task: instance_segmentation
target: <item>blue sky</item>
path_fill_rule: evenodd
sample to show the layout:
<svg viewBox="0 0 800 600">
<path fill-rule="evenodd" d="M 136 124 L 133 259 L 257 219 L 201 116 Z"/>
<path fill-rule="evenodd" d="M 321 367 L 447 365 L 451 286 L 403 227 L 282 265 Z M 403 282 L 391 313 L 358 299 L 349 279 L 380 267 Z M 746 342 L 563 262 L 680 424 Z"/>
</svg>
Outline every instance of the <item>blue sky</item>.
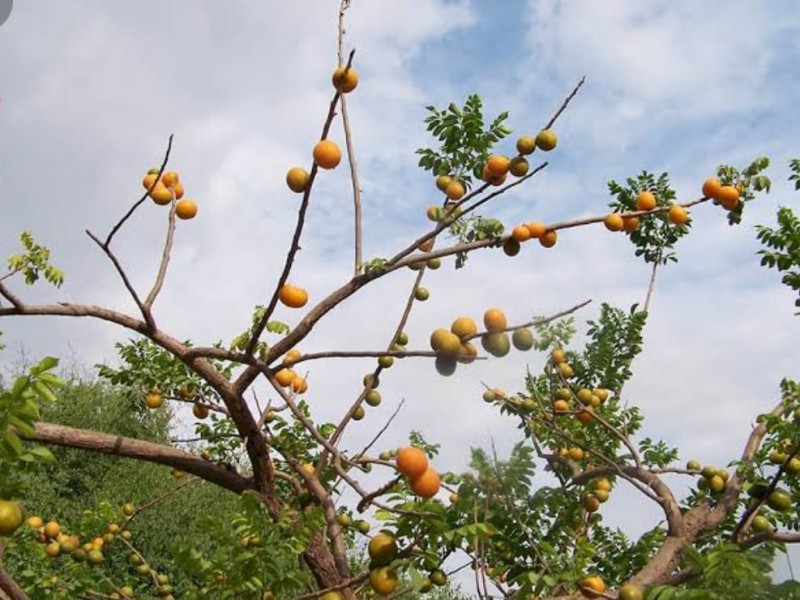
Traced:
<svg viewBox="0 0 800 600">
<path fill-rule="evenodd" d="M 560 144 L 547 170 L 523 188 L 498 198 L 487 212 L 508 224 L 605 213 L 607 180 L 667 170 L 681 200 L 697 198 L 700 184 L 721 162 L 742 166 L 761 153 L 773 158 L 774 193 L 748 206 L 744 226 L 730 229 L 720 211 L 708 205 L 694 212 L 694 233 L 679 244 L 680 263 L 660 273 L 643 354 L 625 393 L 648 417 L 647 432 L 681 446 L 684 458 L 721 463 L 737 457 L 753 416 L 774 404 L 780 377 L 798 377 L 793 294 L 779 286 L 777 275 L 759 268 L 753 224 L 773 221 L 777 205 L 798 203 L 785 180 L 787 160 L 798 153 L 800 16 L 793 2 L 498 2 L 422 0 L 416 2 L 352 0 L 345 47 L 354 47 L 362 82 L 349 103 L 364 196 L 365 257 L 386 256 L 426 229 L 425 207 L 440 200 L 428 176 L 417 169 L 414 149 L 431 143 L 422 125 L 425 104 L 443 105 L 477 91 L 484 98 L 487 117 L 508 109 L 514 134 L 535 133 L 583 74 L 588 82 L 558 124 Z M 50 246 L 69 277 L 62 291 L 19 290 L 27 298 L 87 301 L 129 310 L 132 306 L 109 266 L 82 231 L 104 232 L 139 194 L 141 174 L 160 160 L 169 133 L 177 134 L 172 163 L 201 207 L 197 220 L 181 225 L 167 286 L 156 307 L 164 328 L 201 343 L 230 338 L 248 323 L 251 309 L 269 294 L 293 226 L 297 197 L 287 191 L 282 177 L 293 164 L 308 164 L 331 96 L 329 77 L 335 61 L 335 1 L 229 3 L 181 0 L 149 2 L 87 0 L 79 4 L 17 2 L 0 35 L 0 109 L 0 252 L 14 251 L 16 231 L 28 229 Z M 586 298 L 629 306 L 643 298 L 650 270 L 636 261 L 626 240 L 597 226 L 564 233 L 552 252 L 529 246 L 514 260 L 483 251 L 458 273 L 449 265 L 426 278 L 432 299 L 414 310 L 408 333 L 422 346 L 431 330 L 464 313 L 478 318 L 488 306 L 501 305 L 515 322 L 560 310 Z M 406 360 L 383 379 L 385 403 L 346 438 L 354 448 L 378 429 L 401 397 L 406 405 L 385 439 L 385 447 L 397 446 L 414 427 L 443 444 L 440 468 L 464 469 L 468 445 L 510 447 L 515 425 L 480 402 L 480 381 L 519 390 L 526 365 L 538 370 L 543 356 L 514 354 L 504 361 L 490 360 L 447 380 L 437 377 L 430 365 Z M 319 179 L 294 279 L 308 288 L 315 303 L 348 276 L 352 252 L 351 200 L 347 170 L 341 168 Z M 389 335 L 413 275 L 399 272 L 336 309 L 303 344 L 303 350 L 379 348 Z M 2 356 L 7 364 L 22 345 L 30 354 L 74 355 L 86 364 L 113 359 L 113 342 L 126 337 L 111 326 L 50 319 L 1 323 L 10 347 Z M 140 288 L 152 281 L 165 225 L 163 212 L 147 204 L 119 239 L 118 253 Z M 309 400 L 326 419 L 337 416 L 357 392 L 365 364 L 335 364 L 313 366 Z M 659 517 L 647 506 L 632 520 L 629 507 L 636 497 L 621 490 L 605 508 L 607 520 L 636 533 Z M 332 138 L 344 140 L 337 121 Z"/>
</svg>

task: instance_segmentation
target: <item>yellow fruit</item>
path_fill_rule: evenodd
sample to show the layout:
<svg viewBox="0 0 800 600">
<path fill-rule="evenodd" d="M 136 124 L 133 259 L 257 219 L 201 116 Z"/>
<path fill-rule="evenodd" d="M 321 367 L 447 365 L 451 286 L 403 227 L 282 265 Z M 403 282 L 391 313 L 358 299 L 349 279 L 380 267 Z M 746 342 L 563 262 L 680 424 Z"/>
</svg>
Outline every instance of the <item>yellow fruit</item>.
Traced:
<svg viewBox="0 0 800 600">
<path fill-rule="evenodd" d="M 452 200 L 459 200 L 466 194 L 466 190 L 463 184 L 459 181 L 453 180 L 446 186 L 445 193 L 448 198 Z"/>
<path fill-rule="evenodd" d="M 625 584 L 619 588 L 618 595 L 618 600 L 643 600 L 644 596 L 642 589 L 638 586 L 634 584 Z"/>
<path fill-rule="evenodd" d="M 307 187 L 309 179 L 309 173 L 304 169 L 300 167 L 293 167 L 288 170 L 286 177 L 286 182 L 288 186 L 293 192 L 300 193 L 304 192 Z"/>
<path fill-rule="evenodd" d="M 533 136 L 524 135 L 519 138 L 516 143 L 516 148 L 518 152 L 522 155 L 527 155 L 533 153 L 536 147 L 536 138 Z"/>
<path fill-rule="evenodd" d="M 23 511 L 21 505 L 17 502 L 10 500 L 0 500 L 0 536 L 8 536 L 14 533 L 22 524 L 24 517 Z"/>
<path fill-rule="evenodd" d="M 160 408 L 163 404 L 163 397 L 160 392 L 156 391 L 152 391 L 145 397 L 145 403 L 148 408 L 155 409 Z"/>
<path fill-rule="evenodd" d="M 450 176 L 445 175 L 441 175 L 436 178 L 435 183 L 436 187 L 444 193 L 447 187 L 453 180 Z"/>
<path fill-rule="evenodd" d="M 462 339 L 467 337 L 471 337 L 477 334 L 478 330 L 476 322 L 471 317 L 462 316 L 453 321 L 450 331 L 457 336 Z"/>
<path fill-rule="evenodd" d="M 176 199 L 180 199 L 184 197 L 185 191 L 183 184 L 179 182 L 174 186 L 173 191 Z"/>
<path fill-rule="evenodd" d="M 176 216 L 181 219 L 186 220 L 192 219 L 196 216 L 198 209 L 197 205 L 194 201 L 187 199 L 182 199 L 176 203 Z"/>
<path fill-rule="evenodd" d="M 503 311 L 498 308 L 489 308 L 484 314 L 484 324 L 488 333 L 496 333 L 504 331 L 507 327 L 507 320 Z"/>
<path fill-rule="evenodd" d="M 359 79 L 356 70 L 351 66 L 348 70 L 345 66 L 336 68 L 332 76 L 332 83 L 335 88 L 342 93 L 350 93 L 357 87 Z"/>
<path fill-rule="evenodd" d="M 150 192 L 149 194 L 152 200 L 159 205 L 168 205 L 172 200 L 172 193 L 162 182 L 158 182 Z"/>
<path fill-rule="evenodd" d="M 684 225 L 688 220 L 688 214 L 685 208 L 677 205 L 673 205 L 668 212 L 669 221 L 676 225 Z"/>
<path fill-rule="evenodd" d="M 529 229 L 525 225 L 521 225 L 516 227 L 512 230 L 512 237 L 515 241 L 519 242 L 523 242 L 528 240 L 532 237 Z"/>
<path fill-rule="evenodd" d="M 614 232 L 622 230 L 624 225 L 623 219 L 620 215 L 615 213 L 612 213 L 607 215 L 604 219 L 604 224 L 607 229 Z"/>
<path fill-rule="evenodd" d="M 535 141 L 538 148 L 544 151 L 549 151 L 554 149 L 557 144 L 557 136 L 552 130 L 546 129 L 548 130 L 543 130 L 538 133 Z"/>
<path fill-rule="evenodd" d="M 637 230 L 640 224 L 640 218 L 633 216 L 629 217 L 623 217 L 623 227 L 624 231 L 630 233 Z"/>
<path fill-rule="evenodd" d="M 56 538 L 61 531 L 60 527 L 58 523 L 54 521 L 49 521 L 51 522 L 46 523 L 44 527 L 44 534 L 49 538 Z"/>
<path fill-rule="evenodd" d="M 637 196 L 635 201 L 636 209 L 642 211 L 647 210 L 651 210 L 655 208 L 657 204 L 655 196 L 651 192 L 647 191 L 641 191 Z"/>
<path fill-rule="evenodd" d="M 719 190 L 716 198 L 725 209 L 732 210 L 736 207 L 739 201 L 740 193 L 736 187 L 732 186 L 722 186 Z"/>
<path fill-rule="evenodd" d="M 712 177 L 705 180 L 702 186 L 702 193 L 704 197 L 713 199 L 717 199 L 719 195 L 722 185 L 719 179 L 715 177 Z"/>
<path fill-rule="evenodd" d="M 34 529 L 38 529 L 43 527 L 44 523 L 41 517 L 37 516 L 33 516 L 28 518 L 26 522 L 28 526 Z"/>
<path fill-rule="evenodd" d="M 142 182 L 143 186 L 146 190 L 149 190 L 151 186 L 155 183 L 160 169 L 152 169 L 147 173 Z"/>
<path fill-rule="evenodd" d="M 546 248 L 551 248 L 556 244 L 557 240 L 557 231 L 553 230 L 546 231 L 538 238 L 541 245 Z"/>
<path fill-rule="evenodd" d="M 589 598 L 598 598 L 606 589 L 605 582 L 598 576 L 589 576 L 582 579 L 579 583 L 583 595 Z"/>
<path fill-rule="evenodd" d="M 562 363 L 566 361 L 566 355 L 563 349 L 558 348 L 551 351 L 551 359 L 554 364 L 558 364 Z"/>
<path fill-rule="evenodd" d="M 280 289 L 278 297 L 281 302 L 288 307 L 293 308 L 301 308 L 308 302 L 308 294 L 306 290 L 302 288 L 288 284 L 284 284 Z"/>
<path fill-rule="evenodd" d="M 314 161 L 320 168 L 327 169 L 332 169 L 338 166 L 342 157 L 341 151 L 336 143 L 330 140 L 322 140 L 315 145 L 312 153 Z"/>
<path fill-rule="evenodd" d="M 396 589 L 398 585 L 398 581 L 396 573 L 388 567 L 379 567 L 370 571 L 369 579 L 372 590 L 382 596 L 387 596 L 393 593 Z"/>
<path fill-rule="evenodd" d="M 289 369 L 282 369 L 275 373 L 275 378 L 278 384 L 283 387 L 289 387 L 296 376 L 295 372 Z"/>
<path fill-rule="evenodd" d="M 179 182 L 179 176 L 177 172 L 173 171 L 167 171 L 162 174 L 161 180 L 163 184 L 169 188 L 174 188 Z"/>
<path fill-rule="evenodd" d="M 397 557 L 398 548 L 394 537 L 388 533 L 382 532 L 372 537 L 368 545 L 368 551 L 371 561 L 374 566 L 385 566 L 392 562 Z"/>
<path fill-rule="evenodd" d="M 541 238 L 547 230 L 543 222 L 531 222 L 524 225 L 529 231 L 532 238 Z"/>
</svg>

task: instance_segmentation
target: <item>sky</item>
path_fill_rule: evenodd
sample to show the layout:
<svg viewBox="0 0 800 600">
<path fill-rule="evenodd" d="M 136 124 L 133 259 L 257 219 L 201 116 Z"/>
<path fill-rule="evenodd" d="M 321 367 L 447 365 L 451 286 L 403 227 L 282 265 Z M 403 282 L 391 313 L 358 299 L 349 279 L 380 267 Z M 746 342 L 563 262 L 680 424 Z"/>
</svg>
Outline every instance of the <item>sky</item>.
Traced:
<svg viewBox="0 0 800 600">
<path fill-rule="evenodd" d="M 793 294 L 779 284 L 779 275 L 759 267 L 754 224 L 773 224 L 777 206 L 798 204 L 786 178 L 800 132 L 800 78 L 795 67 L 800 46 L 800 15 L 789 1 L 648 2 L 420 0 L 416 2 L 354 0 L 347 14 L 345 49 L 353 49 L 361 83 L 348 102 L 362 191 L 365 258 L 389 256 L 428 228 L 424 209 L 441 200 L 429 175 L 417 168 L 415 149 L 433 144 L 423 126 L 426 105 L 444 106 L 478 92 L 489 118 L 506 109 L 514 135 L 497 150 L 511 153 L 515 136 L 537 132 L 583 75 L 587 83 L 556 125 L 560 143 L 542 174 L 492 202 L 484 213 L 510 225 L 533 220 L 549 222 L 605 213 L 609 199 L 606 183 L 642 172 L 668 173 L 681 201 L 698 198 L 701 183 L 722 163 L 744 166 L 760 154 L 772 158 L 773 192 L 748 205 L 743 225 L 731 228 L 721 209 L 705 204 L 693 212 L 694 230 L 678 244 L 679 263 L 659 272 L 644 344 L 625 394 L 646 416 L 645 434 L 681 447 L 681 458 L 721 465 L 737 457 L 756 415 L 777 403 L 780 378 L 798 378 Z M 84 233 L 103 235 L 141 194 L 141 176 L 161 161 L 169 134 L 175 134 L 171 163 L 200 208 L 196 220 L 180 223 L 166 285 L 154 308 L 159 325 L 176 337 L 202 344 L 231 339 L 248 325 L 254 305 L 267 302 L 283 263 L 299 200 L 283 183 L 288 167 L 309 164 L 332 94 L 330 75 L 336 63 L 337 2 L 330 0 L 214 3 L 206 0 L 17 3 L 0 33 L 0 254 L 16 252 L 18 232 L 29 229 L 68 274 L 63 289 L 11 287 L 26 301 L 88 302 L 132 312 L 133 305 L 109 263 Z M 450 261 L 424 278 L 432 298 L 415 306 L 407 329 L 412 347 L 426 349 L 429 332 L 463 314 L 478 318 L 491 306 L 503 307 L 512 323 L 550 314 L 590 298 L 594 302 L 577 315 L 579 323 L 596 316 L 602 301 L 626 308 L 643 299 L 650 273 L 624 237 L 596 225 L 563 232 L 552 251 L 531 243 L 513 260 L 496 251 L 480 251 L 458 272 Z M 380 446 L 394 449 L 415 429 L 443 447 L 435 465 L 441 470 L 465 470 L 469 447 L 487 447 L 494 439 L 502 456 L 516 440 L 516 423 L 480 401 L 482 383 L 521 391 L 526 366 L 539 371 L 545 356 L 514 352 L 508 358 L 486 360 L 442 379 L 427 360 L 404 360 L 381 378 L 384 403 L 348 432 L 345 445 L 357 449 L 381 427 L 402 398 L 406 402 Z M 349 278 L 353 258 L 352 195 L 346 166 L 318 177 L 292 281 L 308 289 L 312 305 Z M 378 281 L 331 312 L 301 345 L 302 351 L 382 349 L 393 331 L 415 274 L 402 271 Z M 81 319 L 3 319 L 5 367 L 20 355 L 69 357 L 83 365 L 114 361 L 114 343 L 130 337 L 113 326 Z M 148 201 L 115 240 L 115 250 L 138 290 L 150 289 L 166 230 L 166 212 Z M 310 364 L 308 401 L 320 420 L 337 418 L 352 403 L 371 359 Z M 659 512 L 620 486 L 604 509 L 605 520 L 636 535 L 659 519 Z M 303 313 L 280 308 L 275 317 L 295 324 Z M 343 145 L 341 121 L 336 119 L 330 137 Z M 788 574 L 785 560 L 777 561 L 778 576 Z"/>
</svg>

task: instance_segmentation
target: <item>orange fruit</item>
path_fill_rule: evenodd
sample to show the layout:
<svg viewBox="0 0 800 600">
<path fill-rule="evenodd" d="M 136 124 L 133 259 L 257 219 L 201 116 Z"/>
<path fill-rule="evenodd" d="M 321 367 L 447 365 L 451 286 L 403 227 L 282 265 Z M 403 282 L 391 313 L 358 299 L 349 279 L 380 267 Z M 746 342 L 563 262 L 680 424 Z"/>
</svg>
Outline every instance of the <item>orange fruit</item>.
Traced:
<svg viewBox="0 0 800 600">
<path fill-rule="evenodd" d="M 529 229 L 525 225 L 521 225 L 516 227 L 512 231 L 512 238 L 518 242 L 522 242 L 526 241 L 532 237 Z"/>
<path fill-rule="evenodd" d="M 428 468 L 429 462 L 426 453 L 418 447 L 410 446 L 398 450 L 396 456 L 396 468 L 402 474 L 412 479 L 420 476 L 424 474 Z"/>
<path fill-rule="evenodd" d="M 531 222 L 524 225 L 530 232 L 532 238 L 539 238 L 545 233 L 546 229 L 544 223 L 540 222 Z"/>
<path fill-rule="evenodd" d="M 553 230 L 546 231 L 538 238 L 541 245 L 546 248 L 551 248 L 556 244 L 557 240 L 557 231 Z"/>
<path fill-rule="evenodd" d="M 442 207 L 437 205 L 433 205 L 428 207 L 426 211 L 426 215 L 428 219 L 434 222 L 438 222 L 443 216 L 444 212 Z"/>
<path fill-rule="evenodd" d="M 291 308 L 301 308 L 308 302 L 308 294 L 306 290 L 302 288 L 288 284 L 284 284 L 279 291 L 279 300 L 285 305 Z"/>
<path fill-rule="evenodd" d="M 436 178 L 435 183 L 436 187 L 441 191 L 444 192 L 448 185 L 454 180 L 449 176 L 445 175 L 441 175 Z"/>
<path fill-rule="evenodd" d="M 410 480 L 409 486 L 413 492 L 423 498 L 428 499 L 436 495 L 440 488 L 441 482 L 439 474 L 433 468 L 428 468 L 423 474 Z"/>
<path fill-rule="evenodd" d="M 460 181 L 454 180 L 449 183 L 445 189 L 445 193 L 448 198 L 452 200 L 459 200 L 466 194 L 466 190 L 463 184 Z"/>
<path fill-rule="evenodd" d="M 572 460 L 577 461 L 583 460 L 585 453 L 582 448 L 578 447 L 573 447 L 568 450 L 569 455 Z"/>
<path fill-rule="evenodd" d="M 336 68 L 332 76 L 332 85 L 338 90 L 343 93 L 348 93 L 353 91 L 357 87 L 359 79 L 356 70 L 352 66 L 348 69 L 343 66 Z"/>
<path fill-rule="evenodd" d="M 382 596 L 387 596 L 393 593 L 396 589 L 398 585 L 397 573 L 388 567 L 382 566 L 371 570 L 369 578 L 370 586 L 374 592 Z"/>
<path fill-rule="evenodd" d="M 702 185 L 702 193 L 704 197 L 713 199 L 717 199 L 719 195 L 722 185 L 719 179 L 715 177 L 712 177 L 705 180 Z"/>
<path fill-rule="evenodd" d="M 291 380 L 291 387 L 294 392 L 298 394 L 304 394 L 308 389 L 308 384 L 304 377 L 297 375 Z"/>
<path fill-rule="evenodd" d="M 611 213 L 606 216 L 603 221 L 606 228 L 610 231 L 614 232 L 619 231 L 623 229 L 624 223 L 622 218 L 619 214 L 615 213 Z"/>
<path fill-rule="evenodd" d="M 302 357 L 302 352 L 298 349 L 295 348 L 288 351 L 284 356 L 283 363 L 287 365 L 291 365 Z"/>
<path fill-rule="evenodd" d="M 293 167 L 288 170 L 286 177 L 286 183 L 291 190 L 296 193 L 301 193 L 305 191 L 307 187 L 309 179 L 309 173 L 304 169 L 300 167 Z"/>
<path fill-rule="evenodd" d="M 510 162 L 509 158 L 503 155 L 492 155 L 487 161 L 487 162 L 484 170 L 494 177 L 501 177 L 509 171 L 510 166 Z"/>
<path fill-rule="evenodd" d="M 557 135 L 551 130 L 547 129 L 539 132 L 536 137 L 535 143 L 538 148 L 544 151 L 549 151 L 554 149 L 557 144 Z"/>
<path fill-rule="evenodd" d="M 568 401 L 561 399 L 555 401 L 553 405 L 555 412 L 560 413 L 567 413 L 570 409 L 570 405 Z"/>
<path fill-rule="evenodd" d="M 145 399 L 145 403 L 148 408 L 155 409 L 161 407 L 163 404 L 163 397 L 158 391 L 152 391 L 148 393 Z"/>
<path fill-rule="evenodd" d="M 520 156 L 511 159 L 509 167 L 509 172 L 516 177 L 521 177 L 525 176 L 528 172 L 529 168 L 529 162 L 524 158 Z"/>
<path fill-rule="evenodd" d="M 657 204 L 655 196 L 651 192 L 647 191 L 641 191 L 637 196 L 635 201 L 636 209 L 641 211 L 646 210 L 651 210 L 655 208 Z"/>
<path fill-rule="evenodd" d="M 179 182 L 174 186 L 173 191 L 176 199 L 180 199 L 184 197 L 185 191 L 183 184 Z"/>
<path fill-rule="evenodd" d="M 735 186 L 722 186 L 719 190 L 717 198 L 723 207 L 728 210 L 733 210 L 739 202 L 740 192 Z"/>
<path fill-rule="evenodd" d="M 563 349 L 558 348 L 551 351 L 551 358 L 554 364 L 558 364 L 562 363 L 566 361 L 566 355 Z"/>
<path fill-rule="evenodd" d="M 630 233 L 637 230 L 640 224 L 640 218 L 632 216 L 630 217 L 623 217 L 623 227 L 624 231 Z"/>
<path fill-rule="evenodd" d="M 471 363 L 477 358 L 478 354 L 476 346 L 470 342 L 463 342 L 460 347 L 457 357 L 458 362 L 465 364 Z"/>
<path fill-rule="evenodd" d="M 143 179 L 142 183 L 144 188 L 149 190 L 151 186 L 155 183 L 159 170 L 156 169 L 148 171 L 148 172 Z"/>
<path fill-rule="evenodd" d="M 585 498 L 584 503 L 584 507 L 587 511 L 591 513 L 596 512 L 599 510 L 601 504 L 599 500 L 596 496 L 590 494 Z"/>
<path fill-rule="evenodd" d="M 668 212 L 669 221 L 676 225 L 684 225 L 688 220 L 688 213 L 684 207 L 676 205 L 673 205 Z"/>
<path fill-rule="evenodd" d="M 162 182 L 158 182 L 149 194 L 154 202 L 159 205 L 168 205 L 172 200 L 172 193 Z"/>
<path fill-rule="evenodd" d="M 481 178 L 488 183 L 495 186 L 499 186 L 505 183 L 507 176 L 507 172 L 502 175 L 492 175 L 485 167 Z"/>
<path fill-rule="evenodd" d="M 605 582 L 598 576 L 588 576 L 580 580 L 579 585 L 584 596 L 591 598 L 596 598 L 606 590 Z"/>
<path fill-rule="evenodd" d="M 327 169 L 332 169 L 338 166 L 342 158 L 342 154 L 340 149 L 336 143 L 330 140 L 321 140 L 315 145 L 312 153 L 314 161 L 320 168 Z"/>
<path fill-rule="evenodd" d="M 210 412 L 208 407 L 203 405 L 195 404 L 193 407 L 193 413 L 196 418 L 202 420 L 208 417 Z"/>
<path fill-rule="evenodd" d="M 31 516 L 26 522 L 28 526 L 34 529 L 38 529 L 44 526 L 44 523 L 41 517 L 37 516 Z"/>
<path fill-rule="evenodd" d="M 497 333 L 501 332 L 507 328 L 507 319 L 503 311 L 498 308 L 489 308 L 484 314 L 484 322 L 487 332 L 492 333 Z"/>
<path fill-rule="evenodd" d="M 578 421 L 585 425 L 593 421 L 594 417 L 592 412 L 588 409 L 584 409 L 577 413 L 576 417 Z"/>
<path fill-rule="evenodd" d="M 476 322 L 472 318 L 463 316 L 454 320 L 451 326 L 451 332 L 461 338 L 470 337 L 476 335 L 478 331 Z"/>
<path fill-rule="evenodd" d="M 163 184 L 169 188 L 174 188 L 179 182 L 179 176 L 177 172 L 173 171 L 167 171 L 162 174 L 161 180 Z"/>
<path fill-rule="evenodd" d="M 380 532 L 371 538 L 368 545 L 368 553 L 370 557 L 372 566 L 384 566 L 389 564 L 397 557 L 398 549 L 394 536 L 385 532 Z"/>
<path fill-rule="evenodd" d="M 295 372 L 289 369 L 280 369 L 275 375 L 276 382 L 283 387 L 288 387 L 292 382 L 296 375 Z"/>
<path fill-rule="evenodd" d="M 60 532 L 61 529 L 58 523 L 54 521 L 51 521 L 44 525 L 44 534 L 49 538 L 56 538 Z"/>
<path fill-rule="evenodd" d="M 181 219 L 186 220 L 192 219 L 196 216 L 198 208 L 196 203 L 194 201 L 187 199 L 182 199 L 176 203 L 176 216 Z"/>
</svg>

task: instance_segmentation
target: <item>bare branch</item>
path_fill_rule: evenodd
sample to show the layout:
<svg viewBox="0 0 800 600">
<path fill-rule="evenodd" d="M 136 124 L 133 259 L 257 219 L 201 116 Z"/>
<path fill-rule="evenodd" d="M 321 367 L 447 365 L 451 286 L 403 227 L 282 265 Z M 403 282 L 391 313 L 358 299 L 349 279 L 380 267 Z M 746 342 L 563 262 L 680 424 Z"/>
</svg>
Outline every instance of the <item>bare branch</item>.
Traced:
<svg viewBox="0 0 800 600">
<path fill-rule="evenodd" d="M 175 202 L 174 191 L 172 191 L 173 198 L 168 219 L 168 225 L 166 238 L 162 254 L 162 257 L 157 276 L 153 286 L 144 303 L 145 307 L 150 310 L 155 300 L 163 285 L 171 255 L 176 221 L 176 206 Z"/>
</svg>

